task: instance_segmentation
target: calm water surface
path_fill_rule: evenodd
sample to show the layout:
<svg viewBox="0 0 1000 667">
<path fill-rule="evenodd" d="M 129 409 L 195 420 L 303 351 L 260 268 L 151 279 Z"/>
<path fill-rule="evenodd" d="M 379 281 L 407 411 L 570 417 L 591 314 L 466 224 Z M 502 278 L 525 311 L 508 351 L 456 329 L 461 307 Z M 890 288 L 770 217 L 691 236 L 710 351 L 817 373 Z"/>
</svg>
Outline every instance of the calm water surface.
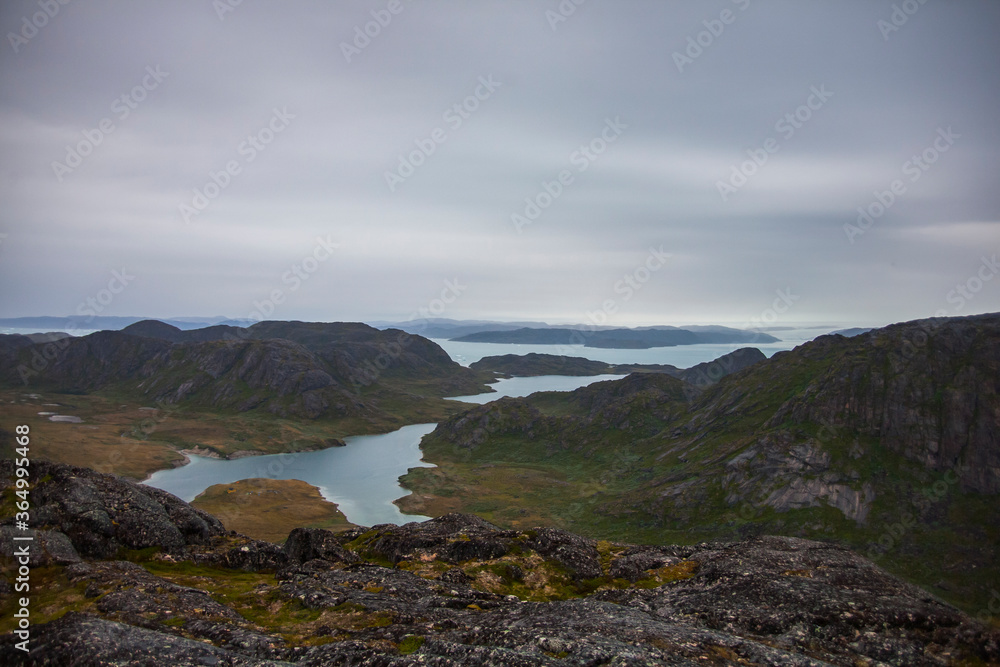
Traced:
<svg viewBox="0 0 1000 667">
<path fill-rule="evenodd" d="M 781 341 L 773 343 L 709 344 L 689 345 L 643 349 L 614 349 L 590 348 L 579 345 L 540 345 L 456 342 L 445 339 L 432 339 L 439 345 L 458 363 L 467 366 L 486 356 L 513 354 L 522 355 L 533 353 L 581 357 L 611 363 L 671 364 L 680 368 L 688 368 L 702 362 L 708 362 L 742 347 L 756 347 L 769 357 L 778 351 L 787 350 L 840 327 L 820 326 L 769 332 Z"/>
<path fill-rule="evenodd" d="M 404 515 L 392 501 L 409 494 L 397 480 L 411 468 L 434 466 L 421 460 L 420 439 L 434 429 L 436 424 L 407 425 L 392 433 L 344 438 L 347 446 L 311 452 L 249 457 L 227 460 L 190 455 L 190 462 L 182 467 L 155 472 L 145 483 L 167 491 L 189 502 L 211 485 L 232 483 L 247 478 L 298 479 L 318 487 L 324 498 L 337 504 L 349 521 L 358 525 L 370 526 L 382 523 L 402 524 L 411 521 L 425 521 L 428 517 L 416 515 Z M 463 402 L 483 403 L 505 396 L 524 396 L 534 392 L 551 390 L 566 391 L 597 381 L 622 377 L 617 375 L 590 377 L 547 376 L 502 380 L 494 385 L 496 393 L 454 398 Z"/>
<path fill-rule="evenodd" d="M 311 452 L 248 457 L 230 460 L 223 460 L 191 455 L 189 463 L 179 468 L 155 472 L 145 483 L 167 491 L 189 502 L 211 485 L 230 483 L 249 478 L 297 479 L 318 487 L 324 498 L 338 505 L 350 522 L 360 525 L 370 526 L 382 523 L 401 523 L 426 520 L 428 517 L 403 515 L 392 501 L 408 494 L 397 481 L 409 468 L 433 466 L 422 461 L 419 443 L 422 436 L 433 430 L 435 424 L 408 425 L 388 434 L 347 437 L 347 447 L 337 447 Z"/>
</svg>

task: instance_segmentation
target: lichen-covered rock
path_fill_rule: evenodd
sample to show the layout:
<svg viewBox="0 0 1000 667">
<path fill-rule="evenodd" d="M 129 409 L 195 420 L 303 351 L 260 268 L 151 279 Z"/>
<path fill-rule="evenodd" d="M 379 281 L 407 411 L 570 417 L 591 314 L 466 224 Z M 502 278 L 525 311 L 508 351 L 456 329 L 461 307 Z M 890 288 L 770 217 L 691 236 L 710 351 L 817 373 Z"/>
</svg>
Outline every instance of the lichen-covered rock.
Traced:
<svg viewBox="0 0 1000 667">
<path fill-rule="evenodd" d="M 15 550 L 30 543 L 28 566 L 34 568 L 54 564 L 64 565 L 79 562 L 81 558 L 66 535 L 60 532 L 52 530 L 19 530 L 11 525 L 1 525 L 0 530 L 0 553 L 9 556 L 17 553 Z M 15 537 L 31 537 L 31 540 L 14 540 Z"/>
<path fill-rule="evenodd" d="M 283 550 L 290 561 L 294 563 L 301 564 L 314 559 L 348 563 L 358 562 L 360 558 L 355 554 L 343 548 L 342 544 L 335 533 L 322 529 L 296 528 L 289 535 L 284 544 Z"/>
<path fill-rule="evenodd" d="M 514 533 L 510 531 L 505 532 L 481 518 L 463 514 L 450 514 L 422 523 L 411 523 L 399 528 L 392 526 L 375 526 L 376 535 L 360 536 L 356 539 L 362 540 L 364 552 L 371 556 L 380 557 L 392 563 L 397 563 L 404 558 L 417 553 L 423 553 L 443 562 L 456 563 L 473 559 L 485 560 L 499 557 L 508 552 L 508 543 L 500 539 L 504 534 L 509 539 Z M 345 534 L 341 539 L 352 537 L 358 533 Z"/>
<path fill-rule="evenodd" d="M 127 665 L 133 667 L 203 667 L 208 664 L 217 667 L 290 667 L 291 663 L 254 658 L 195 640 L 178 637 L 160 632 L 82 614 L 70 613 L 47 625 L 29 645 L 31 649 L 26 653 L 14 648 L 14 640 L 10 635 L 0 638 L 0 648 L 8 665 L 30 667 L 106 667 L 110 665 Z"/>
<path fill-rule="evenodd" d="M 152 547 L 175 550 L 191 544 L 206 543 L 213 535 L 222 535 L 225 531 L 220 521 L 211 515 L 196 509 L 165 491 L 134 483 L 119 477 L 84 468 L 38 460 L 29 465 L 29 480 L 33 486 L 31 493 L 32 510 L 29 521 L 31 527 L 58 531 L 66 536 L 80 556 L 96 558 L 112 558 L 123 549 L 141 549 Z M 0 461 L 0 490 L 13 486 L 13 461 Z M 13 524 L 13 516 L 0 519 L 5 526 Z"/>
<path fill-rule="evenodd" d="M 250 571 L 275 571 L 288 565 L 289 559 L 283 547 L 265 541 L 253 539 L 234 532 L 230 532 L 223 536 L 217 536 L 199 548 L 185 550 L 180 554 L 185 558 L 201 564 Z"/>
<path fill-rule="evenodd" d="M 343 549 L 360 551 L 384 539 L 392 543 L 397 567 L 314 558 L 278 571 L 274 585 L 263 582 L 239 600 L 258 595 L 261 610 L 301 604 L 311 645 L 296 645 L 250 622 L 202 589 L 179 585 L 128 562 L 81 562 L 65 568 L 71 582 L 84 583 L 101 619 L 74 613 L 34 629 L 31 654 L 10 651 L 12 665 L 147 665 L 150 650 L 161 664 L 265 665 L 284 660 L 300 665 L 651 665 L 755 664 L 808 666 L 871 664 L 918 666 L 1000 663 L 1000 634 L 842 547 L 802 539 L 773 537 L 675 547 L 600 545 L 558 530 L 504 531 L 474 517 L 450 515 L 435 522 L 359 529 L 345 534 L 299 533 L 294 554 L 312 556 L 341 539 Z M 538 600 L 528 601 L 519 581 L 554 563 L 581 576 L 591 564 L 592 549 L 605 582 L 594 593 L 561 591 L 551 585 L 537 590 Z M 492 560 L 442 564 L 432 556 L 452 543 L 472 538 L 505 546 L 505 554 Z M 482 589 L 476 572 L 507 561 L 523 564 L 511 585 L 522 597 Z M 11 650 L 14 636 L 0 637 L 0 650 Z M 641 581 L 627 587 L 611 574 Z M 189 555 L 212 546 L 191 546 Z"/>
<path fill-rule="evenodd" d="M 558 562 L 568 569 L 576 579 L 590 579 L 602 576 L 602 570 L 598 552 L 596 548 L 596 541 L 560 529 L 550 528 L 540 528 L 532 532 L 526 544 L 541 554 Z"/>
</svg>

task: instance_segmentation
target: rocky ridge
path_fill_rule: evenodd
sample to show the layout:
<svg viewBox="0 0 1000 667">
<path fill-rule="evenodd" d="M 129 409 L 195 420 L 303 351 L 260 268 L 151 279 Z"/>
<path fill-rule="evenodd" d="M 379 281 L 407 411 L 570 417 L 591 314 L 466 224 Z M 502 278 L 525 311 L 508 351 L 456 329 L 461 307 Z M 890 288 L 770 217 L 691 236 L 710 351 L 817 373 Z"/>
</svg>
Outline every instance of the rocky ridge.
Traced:
<svg viewBox="0 0 1000 667">
<path fill-rule="evenodd" d="M 381 331 L 363 324 L 341 323 L 262 322 L 245 329 L 223 325 L 186 331 L 153 320 L 133 324 L 122 331 L 102 331 L 86 336 L 38 344 L 23 336 L 0 336 L 0 387 L 43 389 L 59 393 L 110 392 L 144 396 L 149 401 L 173 406 L 238 412 L 259 411 L 286 418 L 388 420 L 397 418 L 379 406 L 382 402 L 407 403 L 418 409 L 422 398 L 484 392 L 492 376 L 467 369 L 452 361 L 438 345 L 424 338 L 396 330 Z"/>
<path fill-rule="evenodd" d="M 640 546 L 588 539 L 559 529 L 503 530 L 475 516 L 452 514 L 421 524 L 385 525 L 339 533 L 299 527 L 280 546 L 221 531 L 218 522 L 167 494 L 85 469 L 41 462 L 32 463 L 33 527 L 53 545 L 35 564 L 32 593 L 46 602 L 35 608 L 29 653 L 15 649 L 16 635 L 0 636 L 0 651 L 10 665 L 486 665 L 688 665 L 721 664 L 798 665 L 911 665 L 1000 664 L 1000 634 L 927 593 L 884 572 L 868 560 L 836 545 L 794 538 L 770 537 L 682 546 Z M 11 465 L 0 466 L 4 498 L 14 485 Z M 152 519 L 142 532 L 121 527 L 146 514 Z M 12 519 L 5 505 L 0 525 L 9 534 Z M 12 591 L 0 583 L 2 605 L 11 603 Z"/>
</svg>

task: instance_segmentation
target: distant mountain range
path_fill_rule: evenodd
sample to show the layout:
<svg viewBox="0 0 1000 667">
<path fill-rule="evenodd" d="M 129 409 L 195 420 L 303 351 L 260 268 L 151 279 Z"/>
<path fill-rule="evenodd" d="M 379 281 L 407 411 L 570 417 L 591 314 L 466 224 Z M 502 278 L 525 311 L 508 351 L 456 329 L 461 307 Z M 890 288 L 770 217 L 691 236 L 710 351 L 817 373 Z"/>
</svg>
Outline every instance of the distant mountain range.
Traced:
<svg viewBox="0 0 1000 667">
<path fill-rule="evenodd" d="M 693 325 L 681 327 L 663 325 L 632 328 L 584 325 L 553 325 L 536 321 L 502 322 L 483 320 L 456 320 L 444 318 L 430 318 L 403 322 L 378 321 L 369 323 L 378 328 L 393 328 L 428 337 L 463 342 L 519 343 L 526 344 L 571 344 L 597 348 L 643 349 L 653 347 L 703 343 L 744 343 L 748 344 L 778 342 L 779 339 L 757 330 L 751 331 L 716 325 Z"/>
<path fill-rule="evenodd" d="M 650 326 L 633 328 L 576 324 L 554 325 L 539 321 L 522 321 L 504 322 L 488 320 L 460 320 L 445 318 L 425 318 L 401 322 L 380 320 L 366 323 L 377 329 L 397 329 L 426 338 L 473 342 L 540 344 L 574 344 L 596 348 L 641 349 L 656 347 L 706 343 L 737 344 L 762 344 L 780 341 L 772 334 L 795 327 L 762 327 L 751 331 L 718 325 Z M 159 319 L 131 316 L 38 316 L 34 317 L 0 318 L 0 328 L 35 330 L 39 332 L 64 332 L 74 335 L 99 330 L 121 330 L 141 322 L 156 321 L 183 331 L 199 330 L 218 326 L 245 328 L 254 325 L 256 320 L 221 317 L 182 317 Z M 849 336 L 868 331 L 862 328 L 840 329 L 827 332 L 823 326 L 811 326 L 821 333 L 836 333 Z M 175 342 L 197 340 L 174 336 L 169 339 Z"/>
<path fill-rule="evenodd" d="M 0 328 L 10 328 L 27 329 L 36 328 L 40 331 L 58 331 L 72 333 L 83 330 L 119 330 L 138 322 L 151 320 L 150 318 L 133 316 L 69 316 L 65 317 L 51 316 L 39 316 L 35 317 L 0 318 Z M 197 329 L 213 325 L 225 325 L 243 327 L 252 325 L 254 320 L 231 319 L 221 316 L 207 318 L 189 317 L 165 319 L 159 321 L 183 330 Z"/>
</svg>

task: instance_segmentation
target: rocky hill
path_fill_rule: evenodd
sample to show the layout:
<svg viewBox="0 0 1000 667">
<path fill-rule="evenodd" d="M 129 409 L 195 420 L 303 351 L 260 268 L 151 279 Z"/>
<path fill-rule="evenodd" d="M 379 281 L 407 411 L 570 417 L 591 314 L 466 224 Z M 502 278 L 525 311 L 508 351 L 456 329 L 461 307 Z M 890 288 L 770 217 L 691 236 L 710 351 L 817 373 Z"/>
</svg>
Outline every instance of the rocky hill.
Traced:
<svg viewBox="0 0 1000 667">
<path fill-rule="evenodd" d="M 681 369 L 667 364 L 614 364 L 577 357 L 532 353 L 521 355 L 514 354 L 484 357 L 470 365 L 470 369 L 515 377 L 526 377 L 548 375 L 577 376 L 592 376 L 606 374 L 626 374 L 642 372 L 664 373 L 698 386 L 712 384 L 725 376 L 767 358 L 757 348 L 742 348 L 710 362 L 702 363 L 688 369 Z"/>
<path fill-rule="evenodd" d="M 156 320 L 143 320 L 123 328 L 120 332 L 132 335 L 165 340 L 176 343 L 187 342 L 202 342 L 218 340 L 236 340 L 246 338 L 246 329 L 228 325 L 216 325 L 200 328 L 183 330 L 173 325 Z"/>
<path fill-rule="evenodd" d="M 663 374 L 636 374 L 619 381 L 597 383 L 568 394 L 542 394 L 481 405 L 444 422 L 422 442 L 426 458 L 440 467 L 412 471 L 403 481 L 417 493 L 400 502 L 411 511 L 473 510 L 502 525 L 519 526 L 526 521 L 545 522 L 588 534 L 647 541 L 735 538 L 765 532 L 841 541 L 862 550 L 882 564 L 973 610 L 986 608 L 1000 584 L 1000 519 L 995 511 L 1000 471 L 1000 314 L 903 323 L 851 337 L 826 336 L 738 371 L 700 389 Z"/>
<path fill-rule="evenodd" d="M 149 401 L 203 410 L 236 412 L 259 411 L 283 417 L 369 420 L 390 425 L 401 420 L 397 413 L 420 410 L 424 399 L 483 392 L 492 376 L 467 369 L 452 361 L 440 347 L 425 338 L 393 330 L 381 331 L 363 324 L 338 323 L 264 322 L 245 329 L 223 325 L 185 331 L 161 322 L 145 321 L 128 326 L 125 331 L 102 331 L 83 337 L 38 344 L 23 336 L 0 336 L 0 386 L 66 393 L 100 392 L 145 397 Z"/>
<path fill-rule="evenodd" d="M 86 469 L 38 461 L 31 463 L 31 530 L 13 526 L 13 466 L 0 461 L 0 541 L 10 555 L 13 536 L 31 534 L 31 625 L 25 651 L 19 650 L 13 615 L 22 594 L 12 590 L 14 567 L 5 567 L 0 586 L 0 649 L 6 665 L 302 665 L 437 665 L 530 666 L 561 665 L 923 665 L 1000 664 L 1000 633 L 916 587 L 895 578 L 866 559 L 839 546 L 797 538 L 761 536 L 737 542 L 709 542 L 686 546 L 642 546 L 590 539 L 557 529 L 504 530 L 471 515 L 450 514 L 423 524 L 361 528 L 338 534 L 318 529 L 295 528 L 281 546 L 225 532 L 217 520 L 166 493 Z"/>
</svg>

